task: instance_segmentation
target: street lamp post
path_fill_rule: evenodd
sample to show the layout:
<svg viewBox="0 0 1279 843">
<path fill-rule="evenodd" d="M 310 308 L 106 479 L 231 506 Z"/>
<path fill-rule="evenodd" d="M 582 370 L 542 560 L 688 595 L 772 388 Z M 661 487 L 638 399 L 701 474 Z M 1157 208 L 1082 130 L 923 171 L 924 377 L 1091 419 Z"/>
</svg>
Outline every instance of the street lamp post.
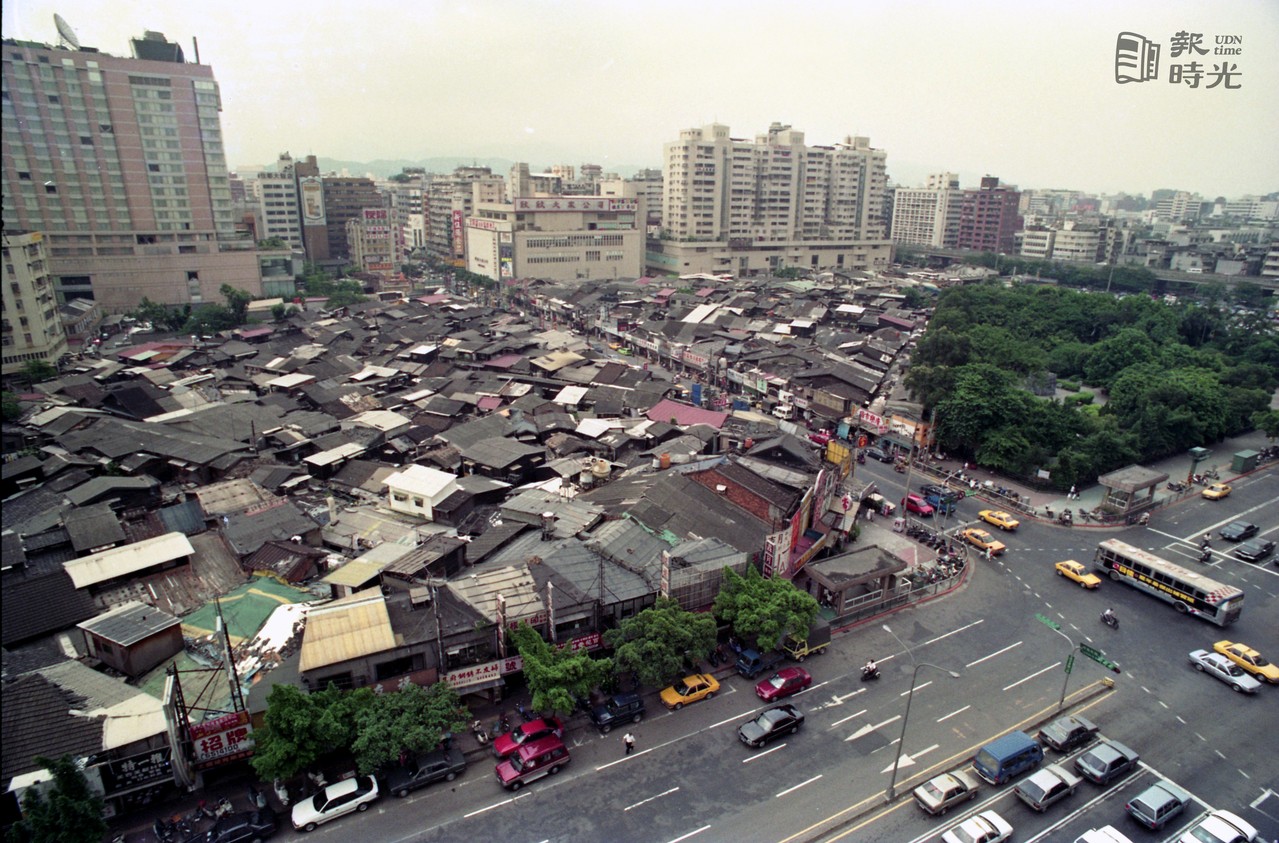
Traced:
<svg viewBox="0 0 1279 843">
<path fill-rule="evenodd" d="M 890 782 L 885 800 L 891 802 L 895 797 L 895 787 L 897 775 L 902 754 L 911 705 L 918 675 L 921 668 L 928 667 L 944 672 L 954 679 L 960 678 L 960 673 L 929 663 L 920 663 L 916 661 L 911 650 L 891 629 L 888 625 L 884 624 L 882 628 L 895 638 L 911 658 L 914 667 L 910 689 L 907 696 L 907 705 L 902 722 L 902 727 Z"/>
</svg>

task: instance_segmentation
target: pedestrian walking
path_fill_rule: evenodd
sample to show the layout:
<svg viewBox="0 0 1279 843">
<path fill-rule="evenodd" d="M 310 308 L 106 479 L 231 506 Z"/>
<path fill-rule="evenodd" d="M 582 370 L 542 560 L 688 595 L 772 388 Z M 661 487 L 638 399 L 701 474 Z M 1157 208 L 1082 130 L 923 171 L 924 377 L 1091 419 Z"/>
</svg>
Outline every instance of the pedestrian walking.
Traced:
<svg viewBox="0 0 1279 843">
<path fill-rule="evenodd" d="M 990 547 L 985 548 L 985 557 L 986 561 L 991 561 L 992 557 L 992 551 Z"/>
<path fill-rule="evenodd" d="M 874 520 L 874 510 L 871 508 L 867 508 L 867 515 L 868 521 L 873 522 Z"/>
<path fill-rule="evenodd" d="M 629 732 L 624 735 L 623 740 L 625 748 L 625 755 L 629 755 L 633 752 L 635 744 L 635 737 Z"/>
<path fill-rule="evenodd" d="M 1068 495 L 1068 499 L 1074 500 L 1078 498 L 1077 490 L 1075 485 L 1072 485 Z"/>
</svg>

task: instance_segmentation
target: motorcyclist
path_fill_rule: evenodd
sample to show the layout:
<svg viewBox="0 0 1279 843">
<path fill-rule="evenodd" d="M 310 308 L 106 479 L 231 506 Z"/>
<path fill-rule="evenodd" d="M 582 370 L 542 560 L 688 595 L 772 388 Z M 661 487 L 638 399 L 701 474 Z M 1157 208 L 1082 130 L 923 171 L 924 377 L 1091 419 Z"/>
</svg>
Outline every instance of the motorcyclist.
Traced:
<svg viewBox="0 0 1279 843">
<path fill-rule="evenodd" d="M 863 674 L 869 676 L 876 675 L 878 672 L 878 668 L 874 659 L 871 657 L 863 668 Z"/>
<path fill-rule="evenodd" d="M 1112 608 L 1108 608 L 1103 612 L 1102 617 L 1103 621 L 1112 626 L 1118 621 Z"/>
</svg>

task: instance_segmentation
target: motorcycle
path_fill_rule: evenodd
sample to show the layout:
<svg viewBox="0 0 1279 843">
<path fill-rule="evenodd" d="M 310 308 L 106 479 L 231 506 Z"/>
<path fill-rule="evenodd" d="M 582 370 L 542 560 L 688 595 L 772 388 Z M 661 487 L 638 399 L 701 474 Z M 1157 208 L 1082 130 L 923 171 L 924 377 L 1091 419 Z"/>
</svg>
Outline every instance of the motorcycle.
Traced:
<svg viewBox="0 0 1279 843">
<path fill-rule="evenodd" d="M 482 723 L 479 719 L 475 719 L 471 725 L 471 730 L 479 745 L 484 747 L 489 741 L 489 734 L 484 728 Z"/>
<path fill-rule="evenodd" d="M 168 843 L 173 840 L 176 830 L 174 824 L 162 817 L 156 817 L 153 823 L 153 832 L 157 840 L 161 843 Z"/>
<path fill-rule="evenodd" d="M 857 456 L 857 464 L 865 464 L 866 458 L 864 453 L 859 452 Z"/>
<path fill-rule="evenodd" d="M 525 707 L 522 703 L 517 701 L 515 706 L 518 714 L 524 723 L 528 723 L 534 720 L 538 719 L 538 715 L 533 711 Z"/>
<path fill-rule="evenodd" d="M 1100 617 L 1100 621 L 1114 630 L 1119 629 L 1119 622 L 1117 616 L 1111 614 L 1109 615 L 1103 612 Z"/>
<path fill-rule="evenodd" d="M 1207 564 L 1211 562 L 1212 556 L 1212 552 L 1210 548 L 1204 548 L 1199 558 L 1199 562 L 1203 564 Z"/>
<path fill-rule="evenodd" d="M 867 666 L 863 666 L 862 671 L 862 681 L 870 681 L 880 679 L 880 672 L 878 667 L 871 668 Z"/>
<path fill-rule="evenodd" d="M 1066 509 L 1059 514 L 1057 522 L 1065 526 L 1073 526 L 1073 518 L 1070 510 Z"/>
</svg>

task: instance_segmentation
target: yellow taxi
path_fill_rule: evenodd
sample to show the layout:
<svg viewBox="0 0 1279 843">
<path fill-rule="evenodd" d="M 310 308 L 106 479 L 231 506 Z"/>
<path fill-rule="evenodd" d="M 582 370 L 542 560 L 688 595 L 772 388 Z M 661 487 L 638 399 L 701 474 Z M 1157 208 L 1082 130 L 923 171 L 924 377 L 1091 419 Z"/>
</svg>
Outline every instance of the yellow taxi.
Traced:
<svg viewBox="0 0 1279 843">
<path fill-rule="evenodd" d="M 1229 495 L 1233 488 L 1227 484 L 1221 483 L 1214 483 L 1205 488 L 1202 492 L 1202 497 L 1211 500 L 1219 500 Z"/>
<path fill-rule="evenodd" d="M 984 551 L 989 551 L 992 556 L 1001 554 L 1006 550 L 1006 546 L 1001 542 L 997 540 L 987 531 L 976 528 L 966 528 L 959 533 L 960 537 L 969 543 Z"/>
<path fill-rule="evenodd" d="M 1279 684 L 1279 667 L 1269 662 L 1257 651 L 1244 644 L 1224 640 L 1214 643 L 1214 650 L 1225 656 L 1244 670 L 1252 674 L 1258 679 L 1265 681 L 1271 684 Z"/>
<path fill-rule="evenodd" d="M 1006 531 L 1011 531 L 1016 530 L 1019 525 L 1019 521 L 1010 514 L 1003 511 L 983 510 L 978 513 L 979 518 L 992 525 Z"/>
<path fill-rule="evenodd" d="M 678 710 L 687 704 L 705 699 L 711 699 L 720 687 L 720 683 L 710 674 L 694 674 L 685 677 L 664 689 L 660 693 L 660 699 L 665 706 L 673 710 Z"/>
<path fill-rule="evenodd" d="M 1074 560 L 1066 560 L 1055 563 L 1054 567 L 1058 575 L 1074 582 L 1087 589 L 1095 589 L 1100 585 L 1101 579 L 1093 573 L 1089 572 L 1084 565 Z"/>
</svg>

